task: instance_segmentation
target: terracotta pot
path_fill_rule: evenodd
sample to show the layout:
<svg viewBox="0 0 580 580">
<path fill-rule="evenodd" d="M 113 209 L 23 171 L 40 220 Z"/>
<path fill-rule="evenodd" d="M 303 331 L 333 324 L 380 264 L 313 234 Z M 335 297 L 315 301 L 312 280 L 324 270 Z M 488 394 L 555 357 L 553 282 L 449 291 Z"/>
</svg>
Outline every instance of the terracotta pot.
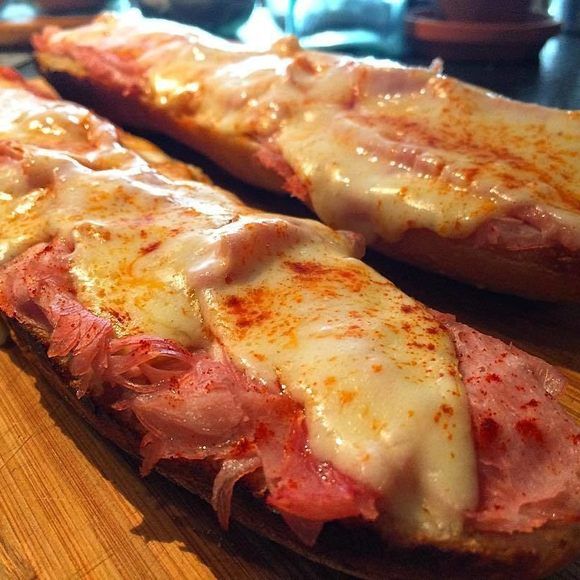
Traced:
<svg viewBox="0 0 580 580">
<path fill-rule="evenodd" d="M 439 5 L 444 16 L 447 20 L 454 21 L 504 22 L 513 22 L 524 21 L 529 17 L 532 0 L 439 0 Z"/>
<path fill-rule="evenodd" d="M 96 11 L 104 7 L 107 1 L 108 0 L 36 0 L 36 4 L 43 12 L 51 14 L 57 13 L 65 13 L 78 11 L 81 12 L 87 12 Z"/>
</svg>

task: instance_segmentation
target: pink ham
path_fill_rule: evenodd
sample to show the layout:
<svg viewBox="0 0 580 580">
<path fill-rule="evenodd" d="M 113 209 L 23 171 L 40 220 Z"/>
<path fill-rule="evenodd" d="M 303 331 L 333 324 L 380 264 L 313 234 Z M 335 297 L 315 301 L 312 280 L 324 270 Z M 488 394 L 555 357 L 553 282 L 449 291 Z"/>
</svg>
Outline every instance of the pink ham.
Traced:
<svg viewBox="0 0 580 580">
<path fill-rule="evenodd" d="M 109 385 L 116 401 L 112 408 L 133 414 L 142 429 L 143 472 L 147 472 L 162 458 L 211 459 L 221 464 L 214 486 L 213 503 L 224 526 L 227 522 L 232 491 L 237 480 L 260 468 L 268 493 L 267 499 L 305 543 L 313 543 L 325 521 L 355 517 L 373 520 L 378 516 L 376 505 L 378 495 L 311 455 L 303 409 L 274 385 L 266 386 L 246 378 L 221 351 L 190 353 L 172 341 L 156 337 L 140 336 L 115 339 L 109 322 L 90 313 L 76 300 L 68 271 L 71 248 L 65 242 L 37 245 L 0 270 L 0 308 L 4 313 L 49 335 L 48 356 L 65 358 L 72 375 L 80 379 L 79 396 L 90 389 L 93 396 Z M 554 400 L 566 381 L 546 363 L 458 323 L 450 316 L 436 314 L 454 340 L 471 408 L 480 479 L 480 504 L 475 512 L 468 514 L 468 523 L 477 530 L 506 532 L 531 530 L 553 519 L 560 521 L 577 519 L 580 512 L 578 429 Z"/>
<path fill-rule="evenodd" d="M 454 338 L 460 364 L 460 369 L 470 402 L 480 478 L 480 503 L 477 511 L 469 516 L 472 524 L 478 530 L 505 532 L 530 531 L 553 519 L 560 521 L 579 519 L 580 509 L 580 430 L 554 399 L 567 382 L 555 369 L 539 359 L 447 318 L 444 323 Z"/>
<path fill-rule="evenodd" d="M 9 263 L 1 269 L 0 286 L 0 307 L 9 316 L 17 317 L 21 322 L 26 322 L 43 328 L 49 323 L 36 302 L 39 289 L 45 284 L 53 282 L 64 291 L 71 289 L 66 261 L 70 252 L 61 241 L 52 245 L 46 244 L 37 244 Z"/>
<path fill-rule="evenodd" d="M 291 516 L 313 521 L 322 521 L 347 518 L 362 515 L 365 519 L 374 520 L 378 515 L 375 505 L 378 495 L 339 472 L 327 462 L 322 462 L 314 457 L 308 445 L 307 430 L 304 416 L 301 412 L 296 414 L 284 443 L 284 448 L 273 457 L 270 449 L 269 460 L 264 462 L 265 477 L 269 480 L 270 495 L 268 502 L 283 513 Z"/>
<path fill-rule="evenodd" d="M 257 158 L 264 167 L 273 171 L 279 175 L 284 181 L 283 187 L 288 192 L 295 197 L 306 203 L 310 203 L 310 197 L 308 187 L 295 173 L 283 156 L 279 149 L 272 142 L 268 141 L 257 151 Z"/>
<path fill-rule="evenodd" d="M 38 96 L 45 98 L 54 98 L 55 94 L 46 84 L 46 86 L 40 83 L 29 83 L 14 69 L 7 67 L 0 66 L 0 79 L 4 79 L 10 82 L 19 84 L 26 88 L 26 90 Z"/>
<path fill-rule="evenodd" d="M 566 227 L 555 217 L 536 207 L 522 206 L 513 210 L 509 216 L 494 218 L 484 223 L 469 238 L 476 247 L 500 246 L 510 251 L 527 250 L 534 250 L 554 247 L 560 245 L 572 251 L 580 251 L 580 238 L 576 232 Z"/>
<path fill-rule="evenodd" d="M 148 472 L 160 458 L 178 457 L 195 460 L 209 457 L 224 459 L 221 475 L 215 479 L 214 502 L 218 507 L 223 524 L 230 509 L 225 500 L 230 496 L 234 468 L 255 470 L 261 464 L 269 493 L 268 502 L 291 520 L 295 526 L 304 528 L 307 522 L 322 522 L 361 515 L 371 520 L 377 517 L 375 506 L 376 494 L 335 470 L 330 464 L 316 460 L 308 447 L 303 410 L 286 396 L 268 391 L 222 363 L 201 357 L 196 364 L 196 370 L 185 374 L 173 385 L 158 392 L 139 396 L 122 406 L 132 410 L 147 431 L 142 443 L 143 471 Z M 209 380 L 199 375 L 199 366 L 210 367 Z M 242 463 L 227 463 L 234 460 Z"/>
<path fill-rule="evenodd" d="M 108 53 L 104 56 L 92 47 L 78 47 L 66 47 L 75 51 L 75 56 L 82 62 L 86 63 L 87 68 L 91 70 L 92 78 L 123 87 L 124 95 L 137 94 L 142 90 L 140 79 L 144 69 L 136 63 L 134 58 L 128 51 L 124 54 Z M 51 35 L 58 30 L 53 27 L 46 27 L 42 34 L 35 36 L 35 43 L 37 47 L 48 47 L 47 42 Z M 61 54 L 67 54 L 63 45 Z"/>
<path fill-rule="evenodd" d="M 261 467 L 261 462 L 258 457 L 254 457 L 227 459 L 223 462 L 221 468 L 216 477 L 214 483 L 212 497 L 212 505 L 218 516 L 220 523 L 224 529 L 228 529 L 233 490 L 236 483 L 241 479 Z"/>
<path fill-rule="evenodd" d="M 60 293 L 49 286 L 45 286 L 41 292 L 43 297 L 47 295 L 46 306 L 42 305 L 47 317 L 53 328 L 48 355 L 50 357 L 64 357 L 70 354 L 72 358 L 69 367 L 71 374 L 81 379 L 81 383 L 77 392 L 78 396 L 84 395 L 91 383 L 94 376 L 98 378 L 106 364 L 106 350 L 113 331 L 110 323 L 94 315 L 85 309 L 72 297 L 65 293 Z"/>
<path fill-rule="evenodd" d="M 154 393 L 139 395 L 124 406 L 132 411 L 147 431 L 141 446 L 143 460 L 142 473 L 148 473 L 161 458 L 181 458 L 195 460 L 211 457 L 228 457 L 242 439 L 251 438 L 255 425 L 246 414 L 229 386 L 230 380 L 227 367 L 207 359 L 207 355 L 199 355 L 193 370 L 182 374 L 173 381 L 171 385 Z M 199 367 L 213 364 L 211 383 L 206 387 Z"/>
<path fill-rule="evenodd" d="M 139 335 L 112 340 L 109 347 L 108 365 L 103 377 L 106 381 L 119 385 L 138 393 L 146 393 L 156 391 L 162 386 L 168 385 L 179 378 L 185 372 L 191 371 L 194 365 L 194 361 L 190 353 L 173 341 L 159 338 Z"/>
<path fill-rule="evenodd" d="M 47 353 L 49 357 L 70 357 L 69 368 L 72 376 L 79 379 L 77 393 L 79 397 L 85 394 L 94 378 L 99 376 L 106 366 L 106 348 L 113 331 L 109 322 L 94 315 L 80 305 L 73 295 L 72 286 L 68 272 L 68 261 L 71 250 L 64 241 L 57 241 L 51 244 L 40 244 L 33 247 L 3 268 L 0 278 L 0 307 L 7 315 L 15 317 L 19 322 L 38 328 L 50 333 L 50 341 Z"/>
<path fill-rule="evenodd" d="M 316 460 L 309 449 L 303 411 L 298 404 L 279 392 L 277 384 L 269 387 L 250 380 L 229 361 L 224 353 L 190 353 L 172 341 L 151 336 L 138 336 L 115 339 L 109 322 L 92 314 L 75 299 L 68 271 L 70 248 L 61 242 L 33 247 L 0 271 L 0 310 L 21 322 L 42 328 L 50 337 L 48 352 L 49 357 L 67 357 L 71 374 L 81 379 L 78 395 L 82 397 L 90 388 L 92 394 L 100 394 L 104 383 L 122 392 L 112 407 L 121 412 L 130 412 L 138 421 L 144 434 L 141 445 L 143 458 L 142 473 L 148 473 L 159 460 L 169 458 L 196 460 L 212 458 L 222 463 L 214 484 L 213 502 L 222 524 L 227 525 L 233 486 L 241 478 L 262 466 L 271 505 L 281 511 L 291 526 L 305 542 L 313 543 L 325 521 L 348 517 L 377 518 L 376 495 L 337 471 L 330 464 Z"/>
</svg>

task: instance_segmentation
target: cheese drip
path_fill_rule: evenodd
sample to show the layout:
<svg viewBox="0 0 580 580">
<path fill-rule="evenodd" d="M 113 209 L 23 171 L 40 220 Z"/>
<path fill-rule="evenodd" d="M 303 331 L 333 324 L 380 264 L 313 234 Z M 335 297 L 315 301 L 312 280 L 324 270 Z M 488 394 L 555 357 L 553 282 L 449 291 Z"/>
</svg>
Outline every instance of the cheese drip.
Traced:
<svg viewBox="0 0 580 580">
<path fill-rule="evenodd" d="M 76 123 L 86 112 L 83 108 L 49 102 L 41 117 L 50 129 L 67 123 L 91 129 L 72 136 L 49 130 L 28 136 L 30 117 L 0 112 L 3 127 L 31 145 L 6 144 L 0 174 L 1 261 L 7 260 L 33 244 L 59 236 L 73 241 L 72 272 L 79 300 L 93 312 L 112 321 L 119 335 L 141 333 L 174 339 L 191 348 L 204 348 L 217 340 L 240 367 L 259 380 L 279 383 L 282 390 L 305 407 L 310 445 L 316 457 L 330 462 L 344 473 L 384 494 L 382 505 L 387 529 L 442 538 L 460 532 L 465 511 L 477 506 L 477 478 L 469 412 L 451 340 L 426 308 L 412 300 L 353 256 L 352 238 L 312 221 L 266 214 L 247 208 L 221 190 L 198 183 L 166 179 L 108 137 L 107 125 L 92 116 Z M 98 128 L 102 138 L 90 141 Z M 63 151 L 77 147 L 73 157 Z"/>
</svg>

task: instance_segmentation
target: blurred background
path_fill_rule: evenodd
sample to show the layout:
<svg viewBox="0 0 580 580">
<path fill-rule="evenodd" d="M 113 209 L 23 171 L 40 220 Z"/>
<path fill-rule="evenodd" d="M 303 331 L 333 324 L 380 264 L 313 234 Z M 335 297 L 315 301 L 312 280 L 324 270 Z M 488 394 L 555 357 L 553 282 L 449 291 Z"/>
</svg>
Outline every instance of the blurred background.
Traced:
<svg viewBox="0 0 580 580">
<path fill-rule="evenodd" d="M 470 30 L 477 23 L 480 37 L 487 27 L 489 35 L 493 29 L 496 35 L 504 33 L 506 39 L 524 29 L 536 31 L 536 42 L 541 42 L 542 30 L 547 35 L 557 30 L 546 30 L 547 23 L 561 22 L 564 32 L 577 34 L 580 29 L 578 16 L 580 4 L 577 0 L 444 0 L 0 0 L 0 20 L 4 23 L 17 23 L 35 19 L 78 17 L 104 10 L 117 10 L 138 9 L 148 16 L 167 18 L 199 26 L 225 37 L 254 37 L 263 39 L 278 36 L 283 32 L 295 34 L 302 39 L 302 45 L 311 48 L 330 49 L 365 54 L 397 56 L 416 48 L 409 40 L 417 36 L 415 23 L 420 18 L 423 22 L 419 28 L 425 28 L 425 21 L 445 29 L 441 37 L 456 37 L 458 29 Z M 418 31 L 419 41 L 424 32 Z"/>
<path fill-rule="evenodd" d="M 139 10 L 147 16 L 171 19 L 200 27 L 222 36 L 243 41 L 258 47 L 266 47 L 284 34 L 295 34 L 306 48 L 393 59 L 409 64 L 425 65 L 438 56 L 445 59 L 445 72 L 512 97 L 565 108 L 580 108 L 580 0 L 33 0 L 0 0 L 0 63 L 15 66 L 26 66 L 28 40 L 32 34 L 47 25 L 75 26 L 91 19 L 94 14 L 104 10 Z"/>
</svg>

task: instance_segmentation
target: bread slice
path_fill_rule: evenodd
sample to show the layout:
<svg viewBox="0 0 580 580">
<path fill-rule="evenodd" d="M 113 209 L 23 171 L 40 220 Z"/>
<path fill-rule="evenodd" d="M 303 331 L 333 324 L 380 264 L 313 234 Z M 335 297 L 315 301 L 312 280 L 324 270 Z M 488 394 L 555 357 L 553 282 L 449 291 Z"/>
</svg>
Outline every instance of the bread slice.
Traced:
<svg viewBox="0 0 580 580">
<path fill-rule="evenodd" d="M 580 302 L 580 252 L 570 250 L 559 244 L 544 248 L 512 249 L 501 244 L 483 245 L 474 242 L 473 238 L 445 237 L 433 231 L 419 228 L 410 228 L 395 242 L 369 235 L 369 243 L 387 256 L 419 266 L 483 288 L 539 300 Z M 125 91 L 91 75 L 82 63 L 64 54 L 53 54 L 40 42 L 36 59 L 42 72 L 66 97 L 76 100 L 108 116 L 123 126 L 154 131 L 171 137 L 202 153 L 236 177 L 250 184 L 279 193 L 284 193 L 287 176 L 261 162 L 258 153 L 262 146 L 255 138 L 242 132 L 222 132 L 214 125 L 203 124 L 195 114 L 177 114 L 170 109 L 154 105 L 148 97 L 138 91 Z M 330 223 L 335 227 L 357 227 L 348 223 Z M 306 204 L 310 201 L 305 195 Z"/>
</svg>

